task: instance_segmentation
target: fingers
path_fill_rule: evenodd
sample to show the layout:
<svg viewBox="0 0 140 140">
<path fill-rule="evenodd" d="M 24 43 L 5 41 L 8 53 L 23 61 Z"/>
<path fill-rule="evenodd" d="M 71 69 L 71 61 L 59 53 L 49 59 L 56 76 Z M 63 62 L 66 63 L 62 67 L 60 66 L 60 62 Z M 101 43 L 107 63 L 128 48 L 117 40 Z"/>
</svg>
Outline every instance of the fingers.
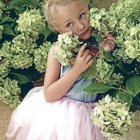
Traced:
<svg viewBox="0 0 140 140">
<path fill-rule="evenodd" d="M 106 34 L 108 35 L 104 35 L 102 36 L 105 41 L 115 41 L 114 37 L 110 34 Z"/>
<path fill-rule="evenodd" d="M 87 67 L 88 68 L 92 65 L 93 61 L 93 59 L 92 59 L 88 62 Z"/>
<path fill-rule="evenodd" d="M 92 55 L 91 55 L 89 50 L 87 48 L 86 50 L 87 44 L 84 44 L 80 49 L 77 56 L 75 61 L 73 65 L 73 68 L 78 69 L 79 72 L 81 73 L 88 69 L 91 65 L 93 61 L 92 59 Z"/>
<path fill-rule="evenodd" d="M 86 47 L 87 47 L 87 44 L 84 44 L 80 49 L 78 53 L 78 56 L 82 57 Z"/>
<path fill-rule="evenodd" d="M 112 37 L 104 37 L 103 41 L 113 41 L 114 43 L 115 39 Z"/>
<path fill-rule="evenodd" d="M 106 36 L 105 34 L 104 39 L 102 43 L 102 47 L 103 47 L 105 51 L 109 52 L 113 50 L 115 46 L 115 40 L 113 36 L 109 34 L 107 35 Z"/>
<path fill-rule="evenodd" d="M 85 59 L 87 63 L 92 57 L 89 50 L 85 50 L 87 46 L 87 44 L 84 44 L 80 49 L 78 53 L 78 57 L 82 58 L 83 61 L 85 61 Z"/>
</svg>

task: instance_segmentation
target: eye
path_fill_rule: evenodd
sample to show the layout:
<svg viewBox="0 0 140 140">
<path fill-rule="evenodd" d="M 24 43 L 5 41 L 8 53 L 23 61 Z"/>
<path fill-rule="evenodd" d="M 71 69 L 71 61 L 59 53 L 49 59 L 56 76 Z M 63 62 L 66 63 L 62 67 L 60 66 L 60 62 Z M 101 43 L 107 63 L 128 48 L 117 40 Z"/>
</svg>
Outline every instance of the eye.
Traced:
<svg viewBox="0 0 140 140">
<path fill-rule="evenodd" d="M 66 24 L 67 29 L 68 28 L 72 28 L 73 27 L 73 23 L 71 22 L 70 22 Z"/>
<path fill-rule="evenodd" d="M 79 19 L 82 19 L 86 17 L 86 13 L 84 12 L 85 13 L 81 13 L 79 17 Z"/>
</svg>

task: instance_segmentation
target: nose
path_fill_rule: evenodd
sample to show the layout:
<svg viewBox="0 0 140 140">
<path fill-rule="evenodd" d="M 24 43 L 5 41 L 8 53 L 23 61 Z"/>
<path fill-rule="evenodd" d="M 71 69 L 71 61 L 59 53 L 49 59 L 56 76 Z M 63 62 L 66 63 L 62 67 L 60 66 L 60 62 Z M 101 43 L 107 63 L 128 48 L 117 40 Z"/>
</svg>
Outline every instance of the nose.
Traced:
<svg viewBox="0 0 140 140">
<path fill-rule="evenodd" d="M 79 30 L 83 30 L 85 27 L 84 23 L 80 22 L 82 21 L 77 21 L 77 27 Z"/>
</svg>

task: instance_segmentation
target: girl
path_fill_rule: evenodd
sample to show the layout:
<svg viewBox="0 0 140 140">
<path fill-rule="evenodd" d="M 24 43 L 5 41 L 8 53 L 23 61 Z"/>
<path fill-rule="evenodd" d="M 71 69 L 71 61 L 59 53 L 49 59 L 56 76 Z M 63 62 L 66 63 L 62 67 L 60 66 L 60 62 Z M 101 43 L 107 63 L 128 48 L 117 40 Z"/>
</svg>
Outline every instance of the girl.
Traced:
<svg viewBox="0 0 140 140">
<path fill-rule="evenodd" d="M 91 122 L 90 117 L 90 112 L 94 107 L 98 97 L 97 95 L 89 95 L 84 92 L 83 88 L 90 84 L 93 80 L 87 80 L 83 79 L 80 75 L 90 67 L 92 63 L 92 57 L 89 51 L 85 50 L 86 44 L 84 44 L 79 51 L 75 61 L 73 65 L 62 66 L 55 57 L 55 55 L 58 46 L 51 47 L 48 58 L 47 68 L 43 87 L 38 87 L 31 90 L 29 92 L 23 101 L 16 109 L 13 113 L 11 119 L 8 130 L 6 136 L 9 138 L 16 136 L 16 140 L 103 140 L 105 139 L 101 134 L 99 129 Z M 87 4 L 85 0 L 45 0 L 45 14 L 47 21 L 56 31 L 60 33 L 64 33 L 70 31 L 74 34 L 78 36 L 82 40 L 90 40 L 92 43 L 97 44 L 96 40 L 90 38 L 92 31 L 92 29 L 89 24 L 89 20 L 87 15 L 88 9 Z M 114 42 L 112 36 L 107 36 L 103 42 L 103 46 L 106 50 L 111 51 L 114 47 Z"/>
</svg>

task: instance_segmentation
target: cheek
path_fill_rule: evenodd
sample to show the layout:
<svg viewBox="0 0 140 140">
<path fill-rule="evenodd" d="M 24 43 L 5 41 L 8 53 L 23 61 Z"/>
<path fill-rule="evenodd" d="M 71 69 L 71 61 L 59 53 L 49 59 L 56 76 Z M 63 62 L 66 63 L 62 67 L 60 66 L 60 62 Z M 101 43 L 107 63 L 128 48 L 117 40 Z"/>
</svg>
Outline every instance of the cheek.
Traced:
<svg viewBox="0 0 140 140">
<path fill-rule="evenodd" d="M 86 20 L 85 19 L 85 24 L 87 24 L 87 26 L 90 26 L 90 22 L 88 16 Z"/>
<path fill-rule="evenodd" d="M 62 33 L 69 32 L 70 30 L 57 26 L 56 28 L 55 28 L 57 32 Z"/>
</svg>

